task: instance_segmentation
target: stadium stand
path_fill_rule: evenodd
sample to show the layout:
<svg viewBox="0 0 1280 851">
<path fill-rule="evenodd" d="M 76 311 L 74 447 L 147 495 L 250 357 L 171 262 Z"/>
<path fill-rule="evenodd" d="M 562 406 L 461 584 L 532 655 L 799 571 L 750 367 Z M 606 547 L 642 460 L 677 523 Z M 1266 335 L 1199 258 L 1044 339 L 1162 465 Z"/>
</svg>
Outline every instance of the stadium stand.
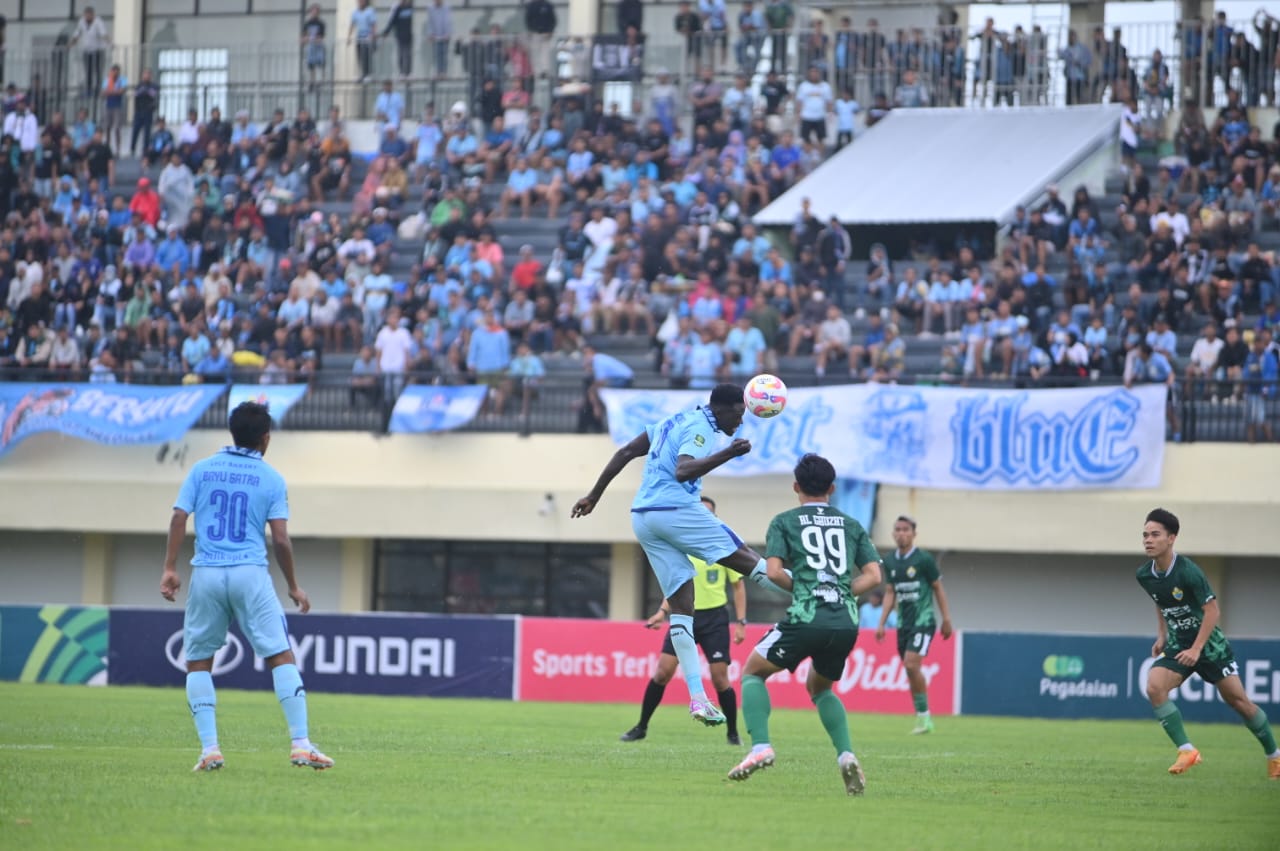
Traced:
<svg viewBox="0 0 1280 851">
<path fill-rule="evenodd" d="M 520 39 L 490 39 L 487 57 L 503 71 L 470 80 L 475 97 L 424 111 L 411 85 L 385 80 L 375 101 L 377 153 L 355 154 L 341 116 L 222 114 L 216 107 L 169 128 L 159 120 L 141 149 L 124 150 L 110 70 L 101 97 L 66 118 L 32 111 L 47 95 L 9 85 L 0 149 L 0 366 L 8 379 L 76 378 L 94 381 L 306 381 L 313 389 L 289 415 L 288 427 L 381 429 L 396 392 L 406 382 L 489 383 L 496 396 L 474 429 L 602 430 L 593 389 L 605 382 L 643 387 L 696 387 L 770 368 L 794 385 L 879 380 L 1060 386 L 1088 382 L 1162 381 L 1171 386 L 1170 434 L 1175 439 L 1240 439 L 1245 397 L 1262 393 L 1268 419 L 1276 417 L 1275 358 L 1280 124 L 1266 140 L 1246 107 L 1275 97 L 1260 78 L 1228 74 L 1220 110 L 1184 104 L 1168 141 L 1161 137 L 1168 100 L 1159 56 L 1147 57 L 1141 85 L 1117 39 L 1094 47 L 1099 59 L 1070 100 L 1125 102 L 1120 139 L 1127 167 L 1108 178 L 1104 196 L 1049 186 L 995 237 L 962 231 L 859 252 L 834 212 L 803 205 L 790 226 L 757 234 L 751 217 L 808 174 L 829 175 L 824 160 L 841 143 L 856 89 L 870 105 L 857 128 L 929 101 L 919 91 L 949 91 L 943 56 L 911 40 L 843 79 L 841 41 L 811 31 L 802 37 L 804 80 L 745 62 L 703 66 L 680 94 L 660 76 L 636 111 L 570 91 L 545 110 L 530 102 Z M 1026 85 L 1016 37 L 978 32 L 973 95 L 981 105 L 1041 103 Z M 1224 344 L 1196 342 L 1208 323 Z M 1069 84 L 1071 53 L 1059 57 Z"/>
</svg>

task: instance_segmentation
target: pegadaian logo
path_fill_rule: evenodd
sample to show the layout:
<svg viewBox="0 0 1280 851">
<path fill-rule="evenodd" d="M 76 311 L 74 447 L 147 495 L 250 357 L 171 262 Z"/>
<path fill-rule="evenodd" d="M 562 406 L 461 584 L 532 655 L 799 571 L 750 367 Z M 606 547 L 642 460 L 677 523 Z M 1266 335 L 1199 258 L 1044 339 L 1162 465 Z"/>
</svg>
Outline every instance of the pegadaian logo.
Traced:
<svg viewBox="0 0 1280 851">
<path fill-rule="evenodd" d="M 235 670 L 245 657 L 245 649 L 239 638 L 228 632 L 226 643 L 215 653 L 212 674 L 216 676 Z M 183 652 L 183 631 L 179 630 L 172 634 L 167 641 L 165 647 L 166 656 L 171 665 L 179 671 L 186 672 L 186 662 Z"/>
<path fill-rule="evenodd" d="M 1045 676 L 1056 678 L 1080 678 L 1084 672 L 1084 662 L 1081 657 L 1064 655 L 1049 655 L 1043 660 L 1042 669 Z"/>
</svg>

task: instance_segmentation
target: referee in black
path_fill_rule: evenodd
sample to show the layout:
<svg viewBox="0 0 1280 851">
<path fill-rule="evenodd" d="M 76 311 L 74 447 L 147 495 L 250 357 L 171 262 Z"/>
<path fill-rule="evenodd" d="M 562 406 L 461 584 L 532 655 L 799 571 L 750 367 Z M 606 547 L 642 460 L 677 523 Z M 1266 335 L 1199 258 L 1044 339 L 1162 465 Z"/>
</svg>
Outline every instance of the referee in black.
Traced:
<svg viewBox="0 0 1280 851">
<path fill-rule="evenodd" d="M 737 696 L 729 681 L 728 666 L 730 659 L 730 620 L 727 605 L 726 582 L 732 587 L 735 615 L 732 642 L 740 645 L 745 638 L 746 612 L 746 591 L 740 575 L 717 564 L 709 565 L 699 559 L 689 556 L 695 570 L 694 586 L 695 596 L 694 637 L 708 662 L 712 683 L 727 721 L 727 742 L 732 745 L 741 745 L 737 724 Z M 657 667 L 645 690 L 639 723 L 620 737 L 625 743 L 646 739 L 648 722 L 662 700 L 666 687 L 678 668 L 678 661 L 669 634 L 665 638 Z M 666 599 L 646 623 L 647 629 L 660 629 L 670 612 Z M 715 501 L 704 495 L 700 499 L 714 515 L 716 508 Z"/>
</svg>

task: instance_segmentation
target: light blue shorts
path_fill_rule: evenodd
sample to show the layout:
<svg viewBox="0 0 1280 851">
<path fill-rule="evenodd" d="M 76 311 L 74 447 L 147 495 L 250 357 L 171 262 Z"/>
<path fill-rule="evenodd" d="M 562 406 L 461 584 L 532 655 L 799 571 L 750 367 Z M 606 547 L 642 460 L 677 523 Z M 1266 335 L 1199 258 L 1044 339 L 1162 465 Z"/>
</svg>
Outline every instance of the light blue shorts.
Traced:
<svg viewBox="0 0 1280 851">
<path fill-rule="evenodd" d="M 187 660 L 211 659 L 225 643 L 231 620 L 236 622 L 259 657 L 266 658 L 291 649 L 285 615 L 266 567 L 242 565 L 230 567 L 195 567 L 192 572 L 184 619 L 184 655 Z"/>
<path fill-rule="evenodd" d="M 730 555 L 742 545 L 742 541 L 701 502 L 694 505 L 668 510 L 632 511 L 633 530 L 649 561 L 664 595 L 669 598 L 686 582 L 694 578 L 695 571 L 688 557 L 693 555 L 711 565 Z"/>
</svg>

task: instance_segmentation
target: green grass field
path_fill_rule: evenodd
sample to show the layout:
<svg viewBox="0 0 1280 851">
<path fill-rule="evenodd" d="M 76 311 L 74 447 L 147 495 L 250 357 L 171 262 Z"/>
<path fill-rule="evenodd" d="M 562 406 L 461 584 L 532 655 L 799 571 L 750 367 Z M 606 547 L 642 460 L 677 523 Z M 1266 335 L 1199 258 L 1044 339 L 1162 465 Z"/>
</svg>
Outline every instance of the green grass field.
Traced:
<svg viewBox="0 0 1280 851">
<path fill-rule="evenodd" d="M 190 773 L 199 752 L 182 691 L 0 684 L 0 849 L 80 849 L 483 848 L 567 849 L 571 848 L 824 849 L 1275 849 L 1280 847 L 1280 784 L 1265 779 L 1265 759 L 1242 725 L 1189 725 L 1206 762 L 1181 778 L 1164 773 L 1173 751 L 1155 722 L 1065 722 L 985 718 L 940 718 L 935 736 L 910 737 L 910 717 L 851 715 L 854 742 L 869 779 L 864 798 L 845 797 L 831 750 L 814 712 L 776 711 L 771 728 L 779 764 L 741 784 L 722 779 L 742 751 L 725 744 L 723 732 L 694 725 L 679 707 L 660 708 L 645 742 L 623 745 L 616 737 L 634 722 L 635 707 L 310 695 L 313 737 L 338 763 L 324 773 L 290 767 L 282 717 L 271 693 L 219 691 L 220 739 L 228 766 L 213 774 Z"/>
</svg>

